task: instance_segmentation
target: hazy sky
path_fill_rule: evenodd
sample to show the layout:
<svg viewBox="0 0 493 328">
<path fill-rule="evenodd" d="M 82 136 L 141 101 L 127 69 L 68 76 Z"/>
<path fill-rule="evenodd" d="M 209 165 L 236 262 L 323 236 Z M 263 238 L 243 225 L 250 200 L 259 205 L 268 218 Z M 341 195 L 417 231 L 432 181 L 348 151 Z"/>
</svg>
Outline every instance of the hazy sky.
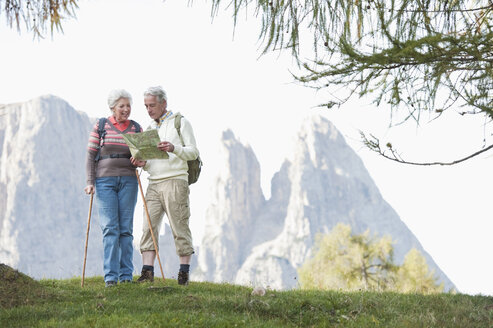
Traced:
<svg viewBox="0 0 493 328">
<path fill-rule="evenodd" d="M 182 112 L 192 123 L 205 166 L 199 183 L 191 187 L 192 230 L 196 244 L 202 239 L 205 212 L 211 186 L 218 164 L 217 152 L 221 133 L 230 127 L 241 141 L 252 146 L 262 167 L 262 185 L 265 195 L 269 198 L 271 178 L 289 152 L 301 119 L 309 113 L 317 112 L 331 120 L 362 159 L 382 194 L 460 291 L 465 293 L 493 295 L 493 263 L 491 259 L 493 221 L 490 213 L 493 158 L 491 152 L 454 167 L 412 167 L 393 163 L 365 150 L 359 138 L 359 130 L 370 132 L 400 148 L 407 159 L 429 161 L 454 159 L 482 148 L 484 138 L 491 142 L 491 136 L 484 131 L 484 119 L 449 115 L 418 127 L 412 123 L 388 130 L 390 114 L 387 107 L 375 108 L 368 99 L 356 99 L 338 109 L 327 110 L 314 108 L 325 99 L 324 93 L 295 84 L 289 71 L 297 69 L 288 55 L 270 54 L 259 58 L 258 23 L 253 16 L 240 22 L 233 39 L 233 27 L 230 13 L 222 10 L 212 23 L 209 5 L 197 0 L 191 8 L 182 0 L 122 0 L 105 1 L 80 1 L 77 18 L 64 22 L 64 32 L 36 42 L 29 33 L 19 34 L 6 26 L 5 17 L 0 15 L 1 64 L 0 79 L 0 103 L 23 101 L 45 94 L 53 94 L 67 100 L 74 108 L 94 117 L 109 115 L 105 100 L 110 89 L 125 88 L 135 97 L 131 117 L 145 126 L 149 119 L 143 105 L 142 93 L 149 85 L 161 85 L 167 90 L 170 110 Z M 136 229 L 136 242 L 141 232 Z"/>
</svg>

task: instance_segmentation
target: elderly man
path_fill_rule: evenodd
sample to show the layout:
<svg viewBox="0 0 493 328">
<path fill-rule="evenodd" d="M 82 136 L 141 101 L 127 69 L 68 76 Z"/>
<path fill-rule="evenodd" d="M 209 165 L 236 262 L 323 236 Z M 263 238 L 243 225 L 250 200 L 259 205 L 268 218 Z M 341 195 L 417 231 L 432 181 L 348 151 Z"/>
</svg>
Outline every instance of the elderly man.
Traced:
<svg viewBox="0 0 493 328">
<path fill-rule="evenodd" d="M 144 94 L 144 102 L 149 115 L 152 119 L 148 129 L 157 129 L 161 141 L 158 145 L 158 149 L 168 153 L 169 159 L 156 159 L 145 161 L 132 161 L 134 165 L 142 167 L 149 173 L 149 183 L 145 198 L 154 235 L 157 239 L 164 212 L 167 215 L 173 235 L 177 254 L 180 261 L 180 266 L 178 274 L 178 284 L 187 285 L 189 280 L 190 262 L 191 256 L 194 252 L 191 233 L 189 226 L 189 218 L 190 214 L 189 203 L 188 167 L 187 161 L 196 159 L 199 155 L 193 131 L 189 121 L 181 116 L 181 133 L 183 140 L 183 145 L 174 124 L 177 114 L 167 109 L 167 95 L 161 86 L 147 88 Z M 154 264 L 156 253 L 147 221 L 144 219 L 143 232 L 140 244 L 140 250 L 142 254 L 143 266 L 139 282 L 154 281 Z"/>
</svg>

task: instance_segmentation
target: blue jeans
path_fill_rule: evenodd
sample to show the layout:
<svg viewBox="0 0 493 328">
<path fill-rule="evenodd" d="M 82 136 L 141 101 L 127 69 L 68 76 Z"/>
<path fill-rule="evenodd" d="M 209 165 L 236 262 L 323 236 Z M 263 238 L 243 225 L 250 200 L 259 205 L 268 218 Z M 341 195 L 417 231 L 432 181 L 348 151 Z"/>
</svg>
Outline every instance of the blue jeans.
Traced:
<svg viewBox="0 0 493 328">
<path fill-rule="evenodd" d="M 95 184 L 96 190 L 96 197 L 100 223 L 103 236 L 103 249 L 104 261 L 103 266 L 105 282 L 114 281 L 132 280 L 133 268 L 132 260 L 133 256 L 133 218 L 138 192 L 138 184 L 136 176 L 114 176 L 96 178 Z"/>
</svg>

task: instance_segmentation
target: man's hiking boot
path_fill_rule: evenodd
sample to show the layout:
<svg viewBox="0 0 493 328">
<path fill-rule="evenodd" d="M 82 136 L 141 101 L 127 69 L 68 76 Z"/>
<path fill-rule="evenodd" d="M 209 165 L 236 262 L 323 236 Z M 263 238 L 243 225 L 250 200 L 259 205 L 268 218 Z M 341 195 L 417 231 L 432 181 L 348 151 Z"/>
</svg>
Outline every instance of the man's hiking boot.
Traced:
<svg viewBox="0 0 493 328">
<path fill-rule="evenodd" d="M 142 270 L 141 275 L 137 280 L 138 283 L 147 282 L 153 282 L 154 278 L 154 272 L 149 270 Z"/>
<path fill-rule="evenodd" d="M 189 272 L 179 271 L 178 276 L 178 284 L 181 285 L 188 285 L 189 281 Z"/>
</svg>

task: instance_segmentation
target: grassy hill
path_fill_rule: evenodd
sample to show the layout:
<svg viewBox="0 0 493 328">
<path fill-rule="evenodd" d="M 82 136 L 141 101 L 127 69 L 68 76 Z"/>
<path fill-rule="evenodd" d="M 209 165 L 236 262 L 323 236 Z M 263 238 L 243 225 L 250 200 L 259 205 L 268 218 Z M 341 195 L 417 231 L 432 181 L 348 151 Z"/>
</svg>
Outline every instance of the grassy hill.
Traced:
<svg viewBox="0 0 493 328">
<path fill-rule="evenodd" d="M 488 327 L 493 327 L 493 297 L 454 294 L 420 295 L 368 292 L 308 291 L 297 290 L 280 292 L 267 290 L 265 296 L 251 296 L 252 288 L 235 285 L 191 282 L 187 287 L 177 285 L 176 281 L 158 279 L 152 284 L 127 284 L 105 289 L 102 277 L 87 278 L 83 289 L 80 285 L 80 279 L 36 281 L 20 273 L 0 267 L 0 327 L 291 327 Z"/>
</svg>

